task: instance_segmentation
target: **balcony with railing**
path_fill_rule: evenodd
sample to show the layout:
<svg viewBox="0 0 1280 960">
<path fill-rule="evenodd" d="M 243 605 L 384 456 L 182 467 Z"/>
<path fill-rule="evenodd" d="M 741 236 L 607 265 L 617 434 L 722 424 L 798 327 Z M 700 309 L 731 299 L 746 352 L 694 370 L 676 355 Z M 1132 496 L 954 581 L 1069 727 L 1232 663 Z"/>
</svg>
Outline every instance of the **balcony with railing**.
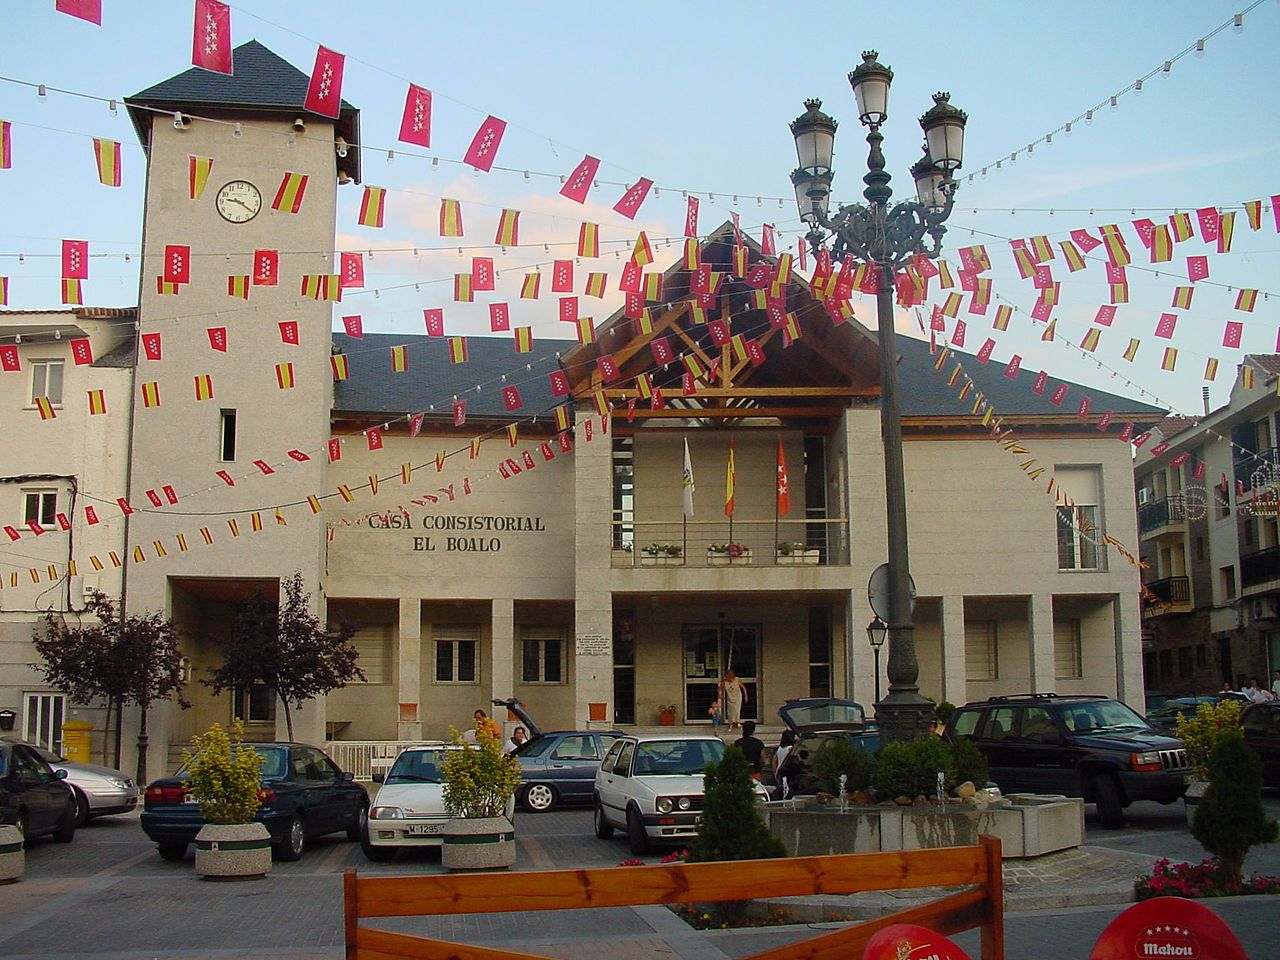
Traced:
<svg viewBox="0 0 1280 960">
<path fill-rule="evenodd" d="M 1139 505 L 1138 516 L 1140 533 L 1144 538 L 1173 536 L 1185 534 L 1187 515 L 1185 499 L 1180 495 L 1149 501 Z"/>
<path fill-rule="evenodd" d="M 1241 580 L 1242 590 L 1280 581 L 1280 546 L 1273 546 L 1249 553 L 1240 555 Z"/>
<path fill-rule="evenodd" d="M 1255 453 L 1237 450 L 1233 463 L 1233 477 L 1248 492 L 1255 484 L 1256 477 L 1273 478 L 1280 474 L 1280 447 L 1272 447 Z M 1272 480 L 1264 479 L 1262 485 L 1267 485 Z"/>
<path fill-rule="evenodd" d="M 1143 615 L 1144 619 L 1171 614 L 1189 613 L 1192 609 L 1192 604 L 1190 580 L 1187 576 L 1176 576 L 1154 581 L 1144 584 L 1143 599 Z"/>
<path fill-rule="evenodd" d="M 687 522 L 614 520 L 612 567 L 770 567 L 847 565 L 849 561 L 848 522 L 842 518 L 811 517 L 798 519 L 727 519 Z"/>
</svg>

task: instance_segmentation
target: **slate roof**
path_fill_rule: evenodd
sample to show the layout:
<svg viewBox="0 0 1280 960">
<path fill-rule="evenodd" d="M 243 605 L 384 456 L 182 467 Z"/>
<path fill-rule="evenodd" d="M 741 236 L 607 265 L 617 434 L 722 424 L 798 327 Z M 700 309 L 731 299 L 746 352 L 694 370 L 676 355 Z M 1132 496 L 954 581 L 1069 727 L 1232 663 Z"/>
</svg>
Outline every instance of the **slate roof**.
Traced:
<svg viewBox="0 0 1280 960">
<path fill-rule="evenodd" d="M 453 395 L 467 402 L 467 419 L 516 420 L 547 413 L 568 399 L 553 397 L 547 375 L 560 367 L 555 355 L 576 346 L 576 341 L 536 339 L 531 353 L 517 354 L 510 338 L 481 336 L 467 337 L 469 361 L 458 364 L 449 363 L 447 339 L 417 335 L 367 334 L 357 339 L 336 332 L 331 338 L 336 352 L 347 354 L 350 379 L 335 383 L 334 414 L 399 414 L 427 412 L 429 420 L 452 420 Z M 518 387 L 523 405 L 518 411 L 507 411 L 502 399 L 503 374 L 507 383 Z M 408 372 L 396 373 L 391 370 L 390 347 L 407 346 Z M 435 411 L 427 410 L 428 404 L 434 404 Z"/>
<path fill-rule="evenodd" d="M 141 143 L 145 146 L 152 112 L 139 108 L 144 106 L 172 112 L 181 110 L 196 114 L 211 110 L 241 108 L 244 113 L 271 113 L 307 117 L 317 116 L 302 109 L 311 77 L 254 39 L 233 49 L 233 74 L 227 75 L 194 67 L 126 98 L 125 102 Z M 343 99 L 337 129 L 351 144 L 359 144 L 359 110 Z M 359 180 L 358 150 L 353 147 L 349 155 L 352 178 Z"/>
</svg>

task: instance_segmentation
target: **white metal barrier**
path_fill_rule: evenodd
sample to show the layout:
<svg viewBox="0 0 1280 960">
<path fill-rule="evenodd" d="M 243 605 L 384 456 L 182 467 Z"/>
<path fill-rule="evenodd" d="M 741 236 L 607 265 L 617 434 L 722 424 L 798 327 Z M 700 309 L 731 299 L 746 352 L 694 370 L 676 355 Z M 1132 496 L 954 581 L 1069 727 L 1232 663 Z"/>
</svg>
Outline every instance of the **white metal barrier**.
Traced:
<svg viewBox="0 0 1280 960">
<path fill-rule="evenodd" d="M 371 781 L 373 774 L 385 774 L 400 751 L 406 747 L 430 741 L 418 740 L 396 741 L 365 741 L 338 740 L 325 742 L 325 750 L 341 770 L 355 774 L 356 780 Z"/>
</svg>

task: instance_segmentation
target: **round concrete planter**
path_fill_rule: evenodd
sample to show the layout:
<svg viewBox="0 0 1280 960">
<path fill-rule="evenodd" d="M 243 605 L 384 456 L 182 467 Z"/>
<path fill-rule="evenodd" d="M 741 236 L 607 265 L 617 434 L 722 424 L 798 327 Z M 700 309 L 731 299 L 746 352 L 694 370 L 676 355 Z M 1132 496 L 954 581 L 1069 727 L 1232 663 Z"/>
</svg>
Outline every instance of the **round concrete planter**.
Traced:
<svg viewBox="0 0 1280 960">
<path fill-rule="evenodd" d="M 263 824 L 255 822 L 248 824 L 225 825 L 221 824 L 205 824 L 196 837 L 195 870 L 207 879 L 227 880 L 260 878 L 271 870 L 272 862 L 269 832 Z"/>
<path fill-rule="evenodd" d="M 441 865 L 450 870 L 482 870 L 505 869 L 514 864 L 516 857 L 514 827 L 507 817 L 490 818 L 454 818 L 446 824 L 442 838 Z"/>
<path fill-rule="evenodd" d="M 1188 785 L 1183 797 L 1186 820 L 1188 828 L 1192 827 L 1195 814 L 1209 785 L 1207 781 L 1199 781 L 1193 780 Z"/>
<path fill-rule="evenodd" d="M 15 882 L 23 875 L 25 867 L 24 837 L 15 825 L 0 825 L 0 884 Z"/>
</svg>

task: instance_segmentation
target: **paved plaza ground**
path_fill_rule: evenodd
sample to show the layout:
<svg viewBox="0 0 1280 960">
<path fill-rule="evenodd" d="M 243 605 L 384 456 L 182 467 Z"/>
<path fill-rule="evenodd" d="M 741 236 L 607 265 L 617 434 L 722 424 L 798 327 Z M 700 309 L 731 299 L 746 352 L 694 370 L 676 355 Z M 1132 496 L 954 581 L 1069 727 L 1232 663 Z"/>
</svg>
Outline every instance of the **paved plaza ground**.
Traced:
<svg viewBox="0 0 1280 960">
<path fill-rule="evenodd" d="M 298 863 L 276 863 L 268 879 L 245 883 L 209 883 L 196 878 L 191 864 L 162 862 L 141 831 L 136 814 L 93 822 L 80 830 L 71 845 L 37 842 L 29 853 L 23 881 L 0 889 L 0 957 L 121 960 L 267 957 L 338 959 L 343 954 L 341 872 L 350 866 L 372 875 L 439 873 L 439 854 L 425 852 L 387 864 L 373 864 L 340 835 L 316 842 Z M 1100 931 L 1124 907 L 1134 879 L 1158 857 L 1198 860 L 1204 855 L 1184 825 L 1181 805 L 1136 804 L 1124 831 L 1103 831 L 1088 807 L 1086 846 L 1034 862 L 1008 861 L 1006 931 L 1008 960 L 1083 960 Z M 384 921 L 387 928 L 427 932 L 470 943 L 525 950 L 568 960 L 602 956 L 704 960 L 746 956 L 769 947 L 814 935 L 811 925 L 732 931 L 695 932 L 662 906 L 604 910 L 480 915 Z M 595 839 L 587 810 L 563 810 L 517 817 L 519 869 L 614 866 L 631 856 L 622 841 Z M 1280 904 L 1275 898 L 1228 898 L 1206 902 L 1237 931 L 1253 960 L 1276 957 L 1275 923 Z M 832 899 L 832 911 L 860 916 L 903 907 L 906 897 L 884 893 Z M 1280 874 L 1280 844 L 1255 850 L 1247 866 L 1252 871 Z M 976 957 L 978 937 L 973 933 L 956 938 Z M 1280 793 L 1265 798 L 1272 815 L 1280 815 Z"/>
</svg>

